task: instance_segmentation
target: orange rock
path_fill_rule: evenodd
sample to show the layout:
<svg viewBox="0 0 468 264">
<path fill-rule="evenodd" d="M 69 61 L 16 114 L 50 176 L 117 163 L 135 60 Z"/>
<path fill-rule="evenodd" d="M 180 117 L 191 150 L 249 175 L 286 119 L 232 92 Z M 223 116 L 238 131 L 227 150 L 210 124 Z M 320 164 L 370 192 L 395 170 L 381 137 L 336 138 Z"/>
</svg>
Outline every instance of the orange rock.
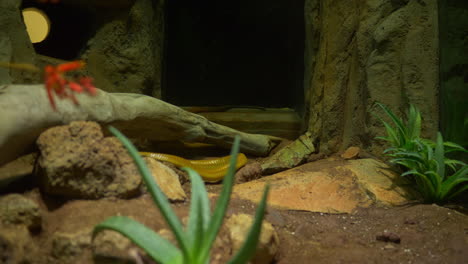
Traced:
<svg viewBox="0 0 468 264">
<path fill-rule="evenodd" d="M 350 213 L 359 207 L 368 207 L 375 204 L 388 206 L 402 204 L 407 202 L 408 193 L 406 189 L 399 184 L 400 177 L 391 171 L 384 163 L 371 159 L 361 159 L 346 161 L 335 161 L 323 160 L 310 163 L 257 180 L 241 184 L 234 187 L 234 195 L 239 198 L 258 202 L 263 192 L 263 187 L 268 181 L 271 185 L 268 201 L 268 205 L 283 209 L 330 213 Z"/>
</svg>

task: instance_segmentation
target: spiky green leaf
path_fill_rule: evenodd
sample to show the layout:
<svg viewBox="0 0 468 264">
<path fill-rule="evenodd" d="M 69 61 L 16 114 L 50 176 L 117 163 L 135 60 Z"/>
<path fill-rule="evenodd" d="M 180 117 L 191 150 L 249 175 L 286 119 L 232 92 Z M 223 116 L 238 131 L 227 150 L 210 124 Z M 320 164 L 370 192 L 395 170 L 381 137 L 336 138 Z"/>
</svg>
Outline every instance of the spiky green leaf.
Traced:
<svg viewBox="0 0 468 264">
<path fill-rule="evenodd" d="M 206 235 L 205 239 L 204 239 L 201 251 L 203 254 L 200 255 L 200 259 L 207 259 L 206 254 L 207 255 L 221 227 L 227 208 L 231 196 L 234 180 L 234 176 L 236 169 L 237 156 L 239 151 L 240 137 L 236 136 L 234 139 L 233 145 L 231 151 L 231 156 L 229 168 L 226 175 L 223 180 L 223 187 L 220 195 L 218 199 L 211 219 L 209 223 L 210 228 Z"/>
<path fill-rule="evenodd" d="M 211 215 L 210 208 L 210 204 L 204 182 L 203 182 L 201 178 L 196 171 L 190 168 L 183 168 L 189 175 L 192 184 L 191 191 L 191 200 L 188 223 L 186 232 L 188 238 L 192 256 L 199 255 L 200 250 L 202 245 L 205 238 L 205 233 L 208 231 L 209 227 L 208 225 L 210 220 Z"/>
<path fill-rule="evenodd" d="M 262 198 L 256 211 L 254 222 L 251 227 L 248 234 L 246 239 L 240 249 L 228 263 L 231 264 L 243 264 L 248 262 L 253 256 L 256 250 L 261 232 L 262 227 L 262 223 L 266 207 L 266 203 L 269 191 L 269 187 L 268 183 L 265 187 Z"/>
<path fill-rule="evenodd" d="M 188 250 L 187 240 L 183 231 L 182 225 L 179 219 L 170 206 L 170 204 L 166 197 L 155 181 L 151 173 L 146 164 L 139 154 L 138 151 L 128 138 L 115 128 L 109 125 L 109 131 L 117 137 L 127 150 L 134 161 L 140 173 L 141 174 L 150 194 L 156 204 L 170 227 L 176 238 L 178 243 L 181 248 L 185 258 L 189 258 L 188 257 L 189 248 Z"/>
<path fill-rule="evenodd" d="M 153 259 L 161 263 L 170 264 L 183 264 L 183 259 L 182 252 L 168 241 L 144 225 L 130 218 L 119 216 L 109 218 L 95 226 L 93 230 L 93 238 L 100 232 L 104 230 L 112 230 L 118 232 L 128 238 L 134 243 L 140 247 Z"/>
<path fill-rule="evenodd" d="M 445 154 L 444 149 L 443 140 L 442 136 L 440 132 L 437 133 L 436 147 L 434 153 L 434 157 L 437 164 L 437 173 L 440 177 L 442 181 L 445 179 L 445 161 L 444 163 L 445 158 Z"/>
</svg>

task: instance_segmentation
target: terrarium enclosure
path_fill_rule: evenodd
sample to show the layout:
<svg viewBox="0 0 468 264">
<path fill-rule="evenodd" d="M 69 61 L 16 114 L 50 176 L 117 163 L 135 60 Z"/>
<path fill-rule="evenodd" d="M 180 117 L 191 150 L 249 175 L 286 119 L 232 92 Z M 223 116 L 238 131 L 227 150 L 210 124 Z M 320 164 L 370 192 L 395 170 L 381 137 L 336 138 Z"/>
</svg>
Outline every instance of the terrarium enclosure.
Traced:
<svg viewBox="0 0 468 264">
<path fill-rule="evenodd" d="M 236 258 L 236 263 L 275 264 L 302 263 L 468 263 L 468 157 L 468 2 L 455 0 L 148 0 L 0 0 L 0 259 L 10 263 L 127 263 L 144 264 L 161 263 L 220 264 Z"/>
</svg>

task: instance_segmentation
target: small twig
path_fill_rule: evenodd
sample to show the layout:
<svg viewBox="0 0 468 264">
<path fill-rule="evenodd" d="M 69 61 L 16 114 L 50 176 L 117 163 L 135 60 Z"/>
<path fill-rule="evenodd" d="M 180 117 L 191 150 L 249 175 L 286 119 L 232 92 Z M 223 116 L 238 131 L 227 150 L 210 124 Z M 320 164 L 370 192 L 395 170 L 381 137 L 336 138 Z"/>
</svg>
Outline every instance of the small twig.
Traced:
<svg viewBox="0 0 468 264">
<path fill-rule="evenodd" d="M 41 70 L 37 67 L 31 64 L 25 63 L 14 63 L 4 62 L 0 62 L 0 67 L 15 69 L 20 70 L 26 70 L 36 72 L 40 72 Z"/>
</svg>

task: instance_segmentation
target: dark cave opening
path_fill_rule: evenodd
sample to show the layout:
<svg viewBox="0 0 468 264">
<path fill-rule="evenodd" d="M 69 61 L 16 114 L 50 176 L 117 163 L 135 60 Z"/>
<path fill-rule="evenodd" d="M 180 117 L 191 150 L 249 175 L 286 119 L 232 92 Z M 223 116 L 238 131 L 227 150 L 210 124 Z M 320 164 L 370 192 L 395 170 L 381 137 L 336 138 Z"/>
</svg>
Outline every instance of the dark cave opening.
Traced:
<svg viewBox="0 0 468 264">
<path fill-rule="evenodd" d="M 224 1 L 206 0 L 196 1 L 186 0 L 171 0 L 166 3 L 166 36 L 162 98 L 176 105 L 208 106 L 229 105 L 243 106 L 286 107 L 298 109 L 302 107 L 304 95 L 303 88 L 304 60 L 304 1 L 281 0 L 277 1 L 257 0 Z"/>
<path fill-rule="evenodd" d="M 21 5 L 21 9 L 32 7 L 36 8 L 44 12 L 49 17 L 51 28 L 48 36 L 44 41 L 32 44 L 37 54 L 65 60 L 73 60 L 77 59 L 85 47 L 87 42 L 95 31 L 95 15 L 92 9 L 85 6 L 68 4 L 63 2 L 55 3 L 42 3 L 32 0 L 24 0 Z"/>
</svg>

